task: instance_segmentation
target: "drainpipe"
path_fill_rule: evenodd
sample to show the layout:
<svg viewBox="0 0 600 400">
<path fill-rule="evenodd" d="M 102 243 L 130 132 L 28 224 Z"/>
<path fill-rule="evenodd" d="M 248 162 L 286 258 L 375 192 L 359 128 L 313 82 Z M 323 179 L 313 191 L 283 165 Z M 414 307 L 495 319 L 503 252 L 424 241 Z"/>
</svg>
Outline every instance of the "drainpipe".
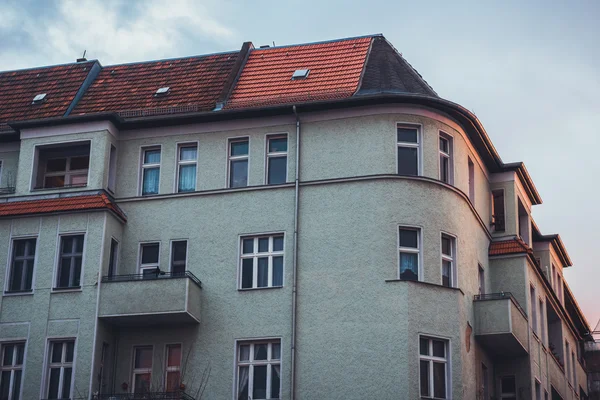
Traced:
<svg viewBox="0 0 600 400">
<path fill-rule="evenodd" d="M 296 149 L 295 172 L 295 192 L 294 215 L 294 238 L 293 273 L 292 309 L 291 357 L 291 378 L 290 380 L 291 394 L 290 400 L 295 400 L 296 384 L 296 341 L 297 319 L 297 275 L 298 253 L 298 235 L 299 203 L 299 189 L 300 131 L 300 121 L 295 104 L 292 108 L 296 118 Z"/>
</svg>

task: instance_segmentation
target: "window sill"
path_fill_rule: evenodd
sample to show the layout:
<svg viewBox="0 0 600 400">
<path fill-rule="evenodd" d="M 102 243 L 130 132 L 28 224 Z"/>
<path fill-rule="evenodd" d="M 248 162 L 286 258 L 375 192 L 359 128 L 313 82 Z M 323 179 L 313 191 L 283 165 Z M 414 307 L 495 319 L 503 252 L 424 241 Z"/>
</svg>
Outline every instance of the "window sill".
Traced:
<svg viewBox="0 0 600 400">
<path fill-rule="evenodd" d="M 431 282 L 419 281 L 410 280 L 394 279 L 389 279 L 384 281 L 387 283 L 399 282 L 408 283 L 412 283 L 440 288 L 449 290 L 458 291 L 462 294 L 464 295 L 464 293 L 460 288 L 454 287 L 450 287 L 439 284 L 429 283 Z"/>
<path fill-rule="evenodd" d="M 3 294 L 4 297 L 23 296 L 33 295 L 33 290 L 24 290 L 22 291 L 5 291 Z"/>
<path fill-rule="evenodd" d="M 261 290 L 277 289 L 281 289 L 285 286 L 281 285 L 283 286 L 262 287 L 252 288 L 238 288 L 238 291 L 241 292 L 247 292 Z"/>
<path fill-rule="evenodd" d="M 81 286 L 77 286 L 75 287 L 57 288 L 58 287 L 52 288 L 51 293 L 63 293 L 78 292 L 82 292 L 82 290 Z"/>
</svg>

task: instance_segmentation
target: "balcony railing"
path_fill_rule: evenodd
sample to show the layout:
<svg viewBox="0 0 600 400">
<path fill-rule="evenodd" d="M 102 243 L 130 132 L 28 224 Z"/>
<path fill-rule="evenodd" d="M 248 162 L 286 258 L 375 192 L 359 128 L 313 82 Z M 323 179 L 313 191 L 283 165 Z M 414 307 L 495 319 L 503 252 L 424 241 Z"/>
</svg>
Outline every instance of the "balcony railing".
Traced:
<svg viewBox="0 0 600 400">
<path fill-rule="evenodd" d="M 135 274 L 113 275 L 105 276 L 101 278 L 103 283 L 116 282 L 145 281 L 165 279 L 169 279 L 188 278 L 197 285 L 201 288 L 202 286 L 201 282 L 193 273 L 189 271 L 179 272 L 169 272 L 157 270 L 156 271 L 148 272 L 144 274 Z"/>
<path fill-rule="evenodd" d="M 15 193 L 16 189 L 15 187 L 10 186 L 8 187 L 0 187 L 0 195 L 8 194 L 12 194 Z"/>
<path fill-rule="evenodd" d="M 526 317 L 527 315 L 524 310 L 520 305 L 516 298 L 515 298 L 511 292 L 501 292 L 499 293 L 495 293 L 475 295 L 473 299 L 477 301 L 494 300 L 499 300 L 509 298 L 513 303 L 518 310 Z"/>
<path fill-rule="evenodd" d="M 138 394 L 130 393 L 106 394 L 98 394 L 93 396 L 93 400 L 196 400 L 191 396 L 181 391 L 179 392 L 158 392 L 136 393 Z"/>
<path fill-rule="evenodd" d="M 496 232 L 501 232 L 505 231 L 505 216 L 503 215 L 495 215 L 492 224 Z"/>
</svg>

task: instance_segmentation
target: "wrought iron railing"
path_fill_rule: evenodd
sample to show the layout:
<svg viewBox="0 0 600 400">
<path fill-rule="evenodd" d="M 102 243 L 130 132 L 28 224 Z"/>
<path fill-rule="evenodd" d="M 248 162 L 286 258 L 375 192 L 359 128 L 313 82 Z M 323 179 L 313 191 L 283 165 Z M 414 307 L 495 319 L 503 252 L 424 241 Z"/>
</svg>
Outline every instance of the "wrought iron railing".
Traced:
<svg viewBox="0 0 600 400">
<path fill-rule="evenodd" d="M 525 316 L 527 315 L 524 309 L 520 305 L 518 301 L 511 292 L 501 292 L 499 293 L 495 293 L 475 295 L 473 300 L 480 301 L 493 300 L 510 299 L 520 312 Z"/>
<path fill-rule="evenodd" d="M 191 271 L 177 272 L 171 272 L 161 271 L 157 269 L 156 271 L 148 272 L 141 274 L 110 275 L 102 277 L 102 283 L 117 282 L 140 281 L 146 281 L 166 279 L 171 279 L 188 278 L 201 288 L 202 286 L 201 282 Z"/>
<path fill-rule="evenodd" d="M 497 232 L 505 231 L 505 216 L 503 215 L 495 215 L 493 221 L 494 230 Z"/>
<path fill-rule="evenodd" d="M 93 396 L 93 400 L 195 400 L 193 397 L 181 391 L 176 392 L 158 392 L 136 393 L 126 393 L 104 394 L 98 394 Z"/>
</svg>

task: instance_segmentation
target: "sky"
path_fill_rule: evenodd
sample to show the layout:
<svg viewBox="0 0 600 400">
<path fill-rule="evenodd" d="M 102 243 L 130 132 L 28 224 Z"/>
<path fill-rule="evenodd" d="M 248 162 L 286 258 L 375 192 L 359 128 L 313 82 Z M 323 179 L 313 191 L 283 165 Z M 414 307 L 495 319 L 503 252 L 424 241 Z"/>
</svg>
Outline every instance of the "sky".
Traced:
<svg viewBox="0 0 600 400">
<path fill-rule="evenodd" d="M 600 155 L 600 14 L 600 2 L 596 0 L 461 1 L 305 0 L 301 1 L 229 0 L 64 0 L 43 1 L 21 0 L 0 0 L 0 70 L 6 70 L 72 62 L 87 50 L 87 59 L 99 59 L 103 65 L 238 50 L 244 41 L 252 41 L 256 46 L 270 44 L 282 45 L 382 33 L 424 77 L 440 96 L 461 104 L 476 114 L 505 162 L 524 161 L 545 203 L 534 207 L 533 217 L 544 234 L 559 232 L 575 265 L 565 271 L 566 278 L 593 329 L 600 316 L 600 264 L 594 250 L 600 244 L 600 201 Z"/>
</svg>

